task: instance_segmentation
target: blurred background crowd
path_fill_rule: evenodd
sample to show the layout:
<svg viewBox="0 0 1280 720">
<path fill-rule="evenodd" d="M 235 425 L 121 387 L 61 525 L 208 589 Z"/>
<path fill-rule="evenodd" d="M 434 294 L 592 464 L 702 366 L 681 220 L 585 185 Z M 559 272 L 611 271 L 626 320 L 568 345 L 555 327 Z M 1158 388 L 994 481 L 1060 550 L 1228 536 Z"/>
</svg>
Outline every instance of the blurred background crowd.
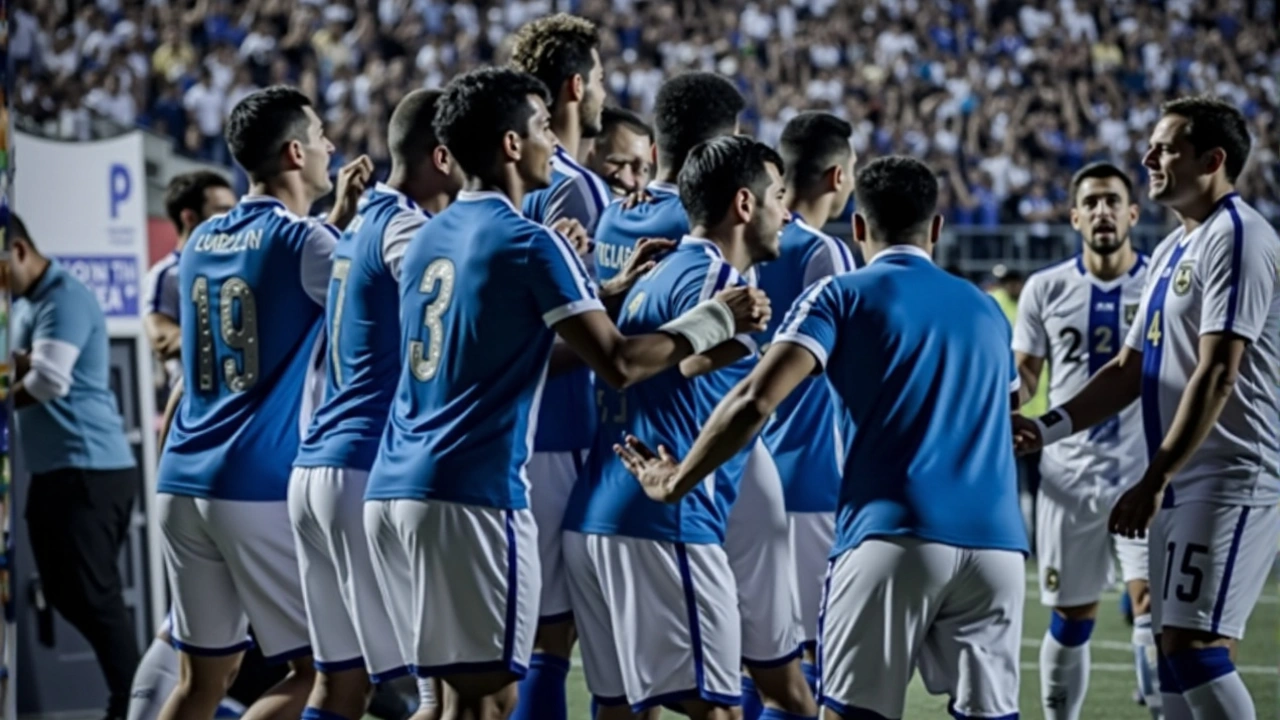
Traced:
<svg viewBox="0 0 1280 720">
<path fill-rule="evenodd" d="M 363 152 L 388 167 L 385 129 L 389 114 L 405 91 L 442 84 L 458 72 L 504 59 L 504 39 L 527 19 L 561 9 L 583 15 L 599 23 L 612 102 L 647 114 L 662 79 L 684 69 L 715 70 L 735 80 L 749 100 L 744 128 L 773 143 L 792 114 L 807 109 L 831 110 L 855 123 L 857 150 L 867 156 L 896 152 L 927 159 L 940 173 L 945 210 L 952 227 L 1024 223 L 1033 238 L 1066 219 L 1066 177 L 1092 159 L 1119 161 L 1142 183 L 1141 155 L 1161 100 L 1183 94 L 1205 92 L 1228 97 L 1245 111 L 1256 143 L 1239 189 L 1263 212 L 1280 223 L 1280 17 L 1276 0 L 647 0 L 199 0 L 32 0 L 13 9 L 9 52 L 15 62 L 14 101 L 20 116 L 44 135 L 86 140 L 95 123 L 138 124 L 170 137 L 180 152 L 229 165 L 221 128 L 232 106 L 253 89 L 274 83 L 298 84 L 318 104 L 337 148 L 335 166 Z M 1160 223 L 1162 210 L 1144 204 L 1145 220 Z"/>
</svg>

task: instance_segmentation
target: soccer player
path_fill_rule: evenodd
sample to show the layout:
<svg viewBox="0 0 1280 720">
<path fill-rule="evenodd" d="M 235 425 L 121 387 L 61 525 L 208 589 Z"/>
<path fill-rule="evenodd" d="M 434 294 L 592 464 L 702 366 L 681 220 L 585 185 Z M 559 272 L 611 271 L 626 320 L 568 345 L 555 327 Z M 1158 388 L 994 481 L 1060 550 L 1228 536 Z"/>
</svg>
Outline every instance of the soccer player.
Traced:
<svg viewBox="0 0 1280 720">
<path fill-rule="evenodd" d="M 644 189 L 652 174 L 654 149 L 653 145 L 654 133 L 652 127 L 634 112 L 619 107 L 605 107 L 601 116 L 601 133 L 589 143 L 588 155 L 585 164 L 606 182 L 615 198 L 625 197 Z"/>
<path fill-rule="evenodd" d="M 432 215 L 444 209 L 461 188 L 461 172 L 436 137 L 432 125 L 440 91 L 415 90 L 403 98 L 391 116 L 387 136 L 393 165 L 386 183 L 379 183 L 362 198 L 359 211 L 336 245 L 325 313 L 329 353 L 324 399 L 298 452 L 289 489 L 289 508 L 295 534 L 317 680 L 303 720 L 360 720 L 373 685 L 407 674 L 408 648 L 394 632 L 374 576 L 363 527 L 362 499 L 401 369 L 398 326 L 399 270 L 410 239 Z M 425 718 L 434 704 L 429 682 L 420 681 L 421 717 Z"/>
<path fill-rule="evenodd" d="M 1126 537 L 1148 537 L 1152 624 L 1161 653 L 1158 671 L 1165 717 L 1171 720 L 1254 719 L 1254 703 L 1230 658 L 1265 584 L 1280 536 L 1280 437 L 1280 315 L 1280 239 L 1267 222 L 1232 189 L 1251 150 L 1247 124 L 1239 110 L 1218 99 L 1191 96 L 1164 104 L 1143 162 L 1149 172 L 1149 197 L 1174 211 L 1182 223 L 1152 253 L 1148 283 L 1124 348 L 1078 393 L 1035 420 L 1018 420 L 1016 440 L 1024 451 L 1052 443 L 1104 422 L 1135 400 L 1140 400 L 1148 464 L 1140 480 L 1115 502 L 1108 529 Z"/>
<path fill-rule="evenodd" d="M 742 629 L 743 663 L 749 673 L 743 680 L 744 720 L 754 720 L 762 709 L 757 696 L 766 704 L 803 716 L 813 701 L 800 667 L 802 636 L 782 486 L 765 444 L 756 442 L 747 451 L 746 475 L 739 487 L 724 544 L 739 588 Z M 734 84 L 715 73 L 691 72 L 669 79 L 658 91 L 655 108 L 657 139 L 657 179 L 646 187 L 653 199 L 628 208 L 622 202 L 609 205 L 596 234 L 597 270 L 607 280 L 618 267 L 623 267 L 640 238 L 680 238 L 692 229 L 675 182 L 692 147 L 707 140 L 736 133 L 744 101 Z M 726 393 L 733 385 L 725 372 L 716 375 Z M 744 360 L 735 370 L 744 375 L 754 361 Z M 747 270 L 747 280 L 754 283 L 754 270 Z"/>
<path fill-rule="evenodd" d="M 1040 649 L 1041 697 L 1045 718 L 1068 720 L 1079 718 L 1089 684 L 1089 641 L 1102 593 L 1114 583 L 1113 554 L 1119 558 L 1122 576 L 1135 607 L 1133 642 L 1139 687 L 1150 711 L 1159 716 L 1159 694 L 1155 687 L 1154 640 L 1150 625 L 1146 541 L 1112 536 L 1107 530 L 1107 518 L 1117 497 L 1140 477 L 1144 462 L 1140 411 L 1134 403 L 1102 425 L 1045 449 L 1040 463 L 1041 481 L 1036 502 L 1036 529 L 1041 603 L 1054 609 Z M 1122 170 L 1106 162 L 1083 167 L 1072 179 L 1071 224 L 1082 234 L 1082 253 L 1028 277 L 1018 306 L 1012 346 L 1027 396 L 1034 394 L 1048 359 L 1051 398 L 1058 403 L 1073 395 L 1120 351 L 1121 339 L 1134 322 L 1147 272 L 1147 258 L 1134 250 L 1128 234 L 1140 211 L 1131 194 L 1132 182 Z"/>
<path fill-rule="evenodd" d="M 250 177 L 250 191 L 231 211 L 202 223 L 191 235 L 179 261 L 184 392 L 160 462 L 157 505 L 167 572 L 173 599 L 171 636 L 181 655 L 181 680 L 161 714 L 163 720 L 212 717 L 248 644 L 245 631 L 252 622 L 258 644 L 268 659 L 291 662 L 291 674 L 250 708 L 249 714 L 300 714 L 314 680 L 295 550 L 286 503 L 289 472 L 298 446 L 304 382 L 317 344 L 337 229 L 305 216 L 311 204 L 333 187 L 326 170 L 333 149 L 308 99 L 297 90 L 277 86 L 249 95 L 232 110 L 226 132 L 231 152 Z M 363 157 L 341 172 L 334 215 L 346 217 L 373 165 Z"/>
<path fill-rule="evenodd" d="M 387 598 L 394 628 L 409 644 L 418 677 L 439 677 L 456 698 L 459 718 L 505 717 L 516 707 L 516 683 L 529 673 L 541 584 L 536 528 L 529 507 L 528 465 L 553 338 L 556 334 L 604 380 L 618 387 L 635 383 L 730 338 L 741 327 L 764 327 L 768 303 L 758 291 L 735 291 L 704 302 L 655 334 L 623 338 L 605 312 L 604 302 L 619 303 L 620 293 L 604 299 L 565 237 L 522 216 L 518 209 L 527 191 L 548 187 L 556 139 L 550 128 L 549 92 L 535 77 L 509 69 L 492 68 L 461 75 L 450 82 L 439 102 L 434 128 L 467 179 L 455 202 L 420 229 L 402 259 L 400 288 L 402 369 L 393 405 L 366 491 L 365 524 L 380 588 Z"/>
<path fill-rule="evenodd" d="M 829 718 L 902 717 L 907 687 L 917 665 L 930 693 L 950 695 L 955 717 L 1017 717 L 1026 535 L 1019 507 L 1014 458 L 1004 434 L 1011 431 L 1009 407 L 1017 399 L 1018 379 L 1009 348 L 1010 327 L 996 304 L 971 284 L 936 267 L 930 257 L 943 221 L 936 212 L 937 182 L 931 170 L 912 158 L 890 157 L 869 162 L 857 175 L 854 235 L 870 265 L 862 270 L 820 280 L 795 303 L 757 368 L 720 402 L 681 462 L 665 439 L 631 437 L 615 449 L 651 498 L 670 503 L 694 492 L 716 468 L 739 453 L 783 402 L 808 376 L 821 371 L 834 395 L 841 426 L 857 428 L 843 439 L 844 462 L 835 541 L 825 585 L 818 652 L 822 702 Z M 644 443 L 662 439 L 656 454 Z"/>
<path fill-rule="evenodd" d="M 774 458 L 781 479 L 790 533 L 792 561 L 796 578 L 805 653 L 802 669 L 811 688 L 817 689 L 816 660 L 817 621 L 827 557 L 833 543 L 840 482 L 841 443 L 830 392 L 821 378 L 811 378 L 785 401 L 764 428 L 762 436 Z M 780 138 L 779 152 L 785 164 L 786 202 L 791 218 L 782 231 L 779 257 L 758 267 L 758 286 L 780 307 L 790 307 L 806 288 L 823 278 L 852 271 L 856 261 L 845 243 L 817 229 L 840 214 L 852 194 L 856 156 L 850 143 L 852 128 L 848 122 L 828 113 L 806 111 L 789 120 Z M 780 313 L 757 342 L 766 345 L 781 323 Z"/>
<path fill-rule="evenodd" d="M 521 703 L 514 720 L 563 720 L 567 715 L 566 683 L 575 636 L 562 555 L 560 528 L 568 498 L 594 434 L 595 407 L 589 370 L 580 366 L 548 380 L 542 394 L 533 454 L 528 465 L 531 510 L 537 526 L 542 580 L 538 627 L 528 673 L 520 687 Z M 610 200 L 609 188 L 595 173 L 579 164 L 575 155 L 582 139 L 599 135 L 605 95 L 604 72 L 599 52 L 599 39 L 595 25 L 583 18 L 561 13 L 535 19 L 515 31 L 510 66 L 540 80 L 550 91 L 551 130 L 556 141 L 551 161 L 551 185 L 525 194 L 522 205 L 525 217 L 548 226 L 562 220 L 576 220 L 588 235 L 594 234 L 599 217 Z"/>
<path fill-rule="evenodd" d="M 626 431 L 657 436 L 673 447 L 685 448 L 726 387 L 716 376 L 733 370 L 719 370 L 756 351 L 751 336 L 741 336 L 623 393 L 600 386 L 601 424 L 586 472 L 576 487 L 565 520 L 565 548 L 588 685 L 602 720 L 630 717 L 661 705 L 675 706 L 692 718 L 727 718 L 740 701 L 742 647 L 737 585 L 723 546 L 727 518 L 743 474 L 744 454 L 677 505 L 652 503 L 608 449 Z M 680 196 L 693 228 L 673 251 L 633 287 L 627 299 L 619 330 L 630 333 L 652 332 L 725 288 L 748 285 L 743 274 L 755 263 L 777 257 L 780 229 L 787 215 L 783 202 L 782 161 L 771 148 L 745 137 L 721 137 L 692 148 L 679 178 Z M 807 718 L 817 713 L 811 698 Z"/>
</svg>

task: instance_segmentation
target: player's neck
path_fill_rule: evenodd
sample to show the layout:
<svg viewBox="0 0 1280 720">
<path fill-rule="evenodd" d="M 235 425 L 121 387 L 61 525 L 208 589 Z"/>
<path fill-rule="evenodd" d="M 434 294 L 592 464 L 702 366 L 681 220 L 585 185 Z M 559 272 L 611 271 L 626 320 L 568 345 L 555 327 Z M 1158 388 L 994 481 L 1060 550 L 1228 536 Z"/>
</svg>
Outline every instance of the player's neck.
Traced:
<svg viewBox="0 0 1280 720">
<path fill-rule="evenodd" d="M 469 176 L 464 183 L 462 190 L 470 192 L 496 192 L 506 196 L 516 208 L 521 208 L 527 189 L 516 173 L 503 173 L 499 178 L 483 178 L 476 176 Z"/>
<path fill-rule="evenodd" d="M 579 154 L 582 136 L 581 126 L 576 116 L 577 106 L 565 106 L 556 113 L 552 120 L 552 130 L 561 146 L 566 150 L 575 161 L 580 161 Z"/>
<path fill-rule="evenodd" d="M 1222 198 L 1235 190 L 1230 184 L 1224 182 L 1215 182 L 1212 191 L 1196 197 L 1190 200 L 1183 206 L 1172 208 L 1181 221 L 1185 232 L 1189 233 L 1195 230 L 1213 214 Z"/>
<path fill-rule="evenodd" d="M 308 216 L 314 201 L 309 195 L 303 186 L 301 179 L 288 176 L 282 176 L 268 180 L 252 182 L 249 188 L 249 195 L 262 195 L 275 198 L 281 201 L 289 211 L 298 216 Z"/>
<path fill-rule="evenodd" d="M 190 231 L 185 231 L 176 238 L 174 251 L 180 253 L 184 247 L 190 235 Z"/>
<path fill-rule="evenodd" d="M 403 194 L 412 200 L 420 207 L 433 215 L 437 214 L 447 207 L 450 202 L 450 196 L 433 185 L 430 179 L 426 177 L 411 177 L 405 169 L 394 164 L 385 185 Z"/>
<path fill-rule="evenodd" d="M 1127 243 L 1115 252 L 1108 254 L 1095 253 L 1086 249 L 1083 255 L 1084 265 L 1089 274 L 1098 279 L 1104 281 L 1113 280 L 1130 271 L 1137 261 L 1137 255 L 1132 246 Z"/>
<path fill-rule="evenodd" d="M 829 193 L 815 198 L 808 198 L 797 195 L 794 191 L 789 189 L 784 203 L 792 214 L 798 216 L 811 225 L 820 228 L 828 222 L 831 218 L 834 199 Z"/>
<path fill-rule="evenodd" d="M 727 262 L 741 274 L 746 272 L 753 264 L 744 239 L 740 231 L 735 229 L 712 229 L 699 225 L 691 229 L 690 236 L 706 240 L 717 246 Z"/>
</svg>

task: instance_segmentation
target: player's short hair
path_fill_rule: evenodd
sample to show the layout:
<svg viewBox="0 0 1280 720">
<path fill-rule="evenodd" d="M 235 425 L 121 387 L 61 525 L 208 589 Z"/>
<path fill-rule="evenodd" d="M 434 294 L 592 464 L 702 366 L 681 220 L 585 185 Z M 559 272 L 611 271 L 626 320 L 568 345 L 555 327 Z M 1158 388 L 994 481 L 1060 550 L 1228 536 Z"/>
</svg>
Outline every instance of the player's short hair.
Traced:
<svg viewBox="0 0 1280 720">
<path fill-rule="evenodd" d="M 745 136 L 723 136 L 703 142 L 691 150 L 678 177 L 680 199 L 688 214 L 691 226 L 715 224 L 724 218 L 739 189 L 748 187 L 761 203 L 770 182 L 766 164 L 774 164 L 780 173 L 785 172 L 785 165 L 780 155 L 767 145 Z"/>
<path fill-rule="evenodd" d="M 33 249 L 37 249 L 29 233 L 25 224 L 16 212 L 9 212 L 9 241 L 21 240 Z"/>
<path fill-rule="evenodd" d="M 787 166 L 787 186 L 806 189 L 818 182 L 828 170 L 847 161 L 852 151 L 850 145 L 853 128 L 850 123 L 830 113 L 810 111 L 798 114 L 784 126 L 779 145 L 779 151 Z"/>
<path fill-rule="evenodd" d="M 1100 179 L 1119 178 L 1125 188 L 1127 197 L 1133 203 L 1133 183 L 1129 175 L 1116 165 L 1108 162 L 1096 162 L 1084 166 L 1073 175 L 1071 182 L 1071 201 L 1073 205 L 1077 202 L 1079 189 L 1083 182 L 1088 179 Z"/>
<path fill-rule="evenodd" d="M 1243 170 L 1251 148 L 1251 141 L 1246 120 L 1240 110 L 1224 100 L 1206 96 L 1195 96 L 1176 99 L 1164 103 L 1161 109 L 1163 115 L 1177 115 L 1188 120 L 1187 137 L 1198 155 L 1220 147 L 1226 153 L 1225 168 L 1227 180 L 1234 183 Z"/>
<path fill-rule="evenodd" d="M 434 120 L 440 99 L 443 94 L 440 90 L 417 89 L 404 96 L 391 115 L 388 130 L 388 150 L 394 164 L 406 167 L 417 164 L 422 158 L 430 154 L 439 144 L 434 126 Z"/>
<path fill-rule="evenodd" d="M 584 18 L 564 13 L 559 13 L 530 21 L 515 31 L 509 63 L 513 68 L 536 77 L 547 87 L 551 95 L 550 106 L 556 102 L 565 83 L 577 74 L 587 79 L 595 63 L 592 50 L 598 50 L 600 41 L 596 25 Z"/>
<path fill-rule="evenodd" d="M 205 170 L 199 170 L 174 176 L 167 185 L 164 198 L 164 204 L 167 217 L 180 232 L 183 227 L 181 214 L 185 210 L 190 210 L 199 216 L 204 206 L 206 191 L 211 188 L 226 188 L 230 190 L 232 186 L 228 179 L 219 173 Z"/>
<path fill-rule="evenodd" d="M 602 136 L 607 135 L 617 127 L 624 126 L 637 134 L 646 136 L 652 139 L 654 135 L 654 129 L 639 114 L 624 108 L 608 106 L 602 110 L 601 118 Z"/>
<path fill-rule="evenodd" d="M 745 107 L 745 101 L 738 89 L 727 79 L 711 72 L 690 72 L 670 78 L 660 87 L 655 100 L 655 128 L 660 163 L 665 167 L 675 169 L 680 167 L 692 148 L 702 142 L 732 132 L 739 114 Z"/>
<path fill-rule="evenodd" d="M 913 158 L 902 156 L 885 156 L 867 163 L 856 175 L 855 198 L 857 212 L 865 218 L 877 239 L 892 244 L 910 240 L 909 235 L 919 232 L 936 214 L 938 194 L 938 180 L 932 171 L 923 163 Z"/>
<path fill-rule="evenodd" d="M 526 137 L 528 122 L 533 112 L 527 96 L 534 95 L 549 103 L 549 93 L 545 85 L 532 75 L 508 68 L 484 68 L 458 76 L 449 82 L 439 100 L 434 122 L 436 136 L 468 175 L 480 175 L 488 172 L 506 132 L 513 132 Z"/>
<path fill-rule="evenodd" d="M 252 93 L 238 102 L 231 112 L 225 127 L 225 139 L 233 157 L 253 179 L 270 175 L 276 171 L 281 147 L 290 141 L 307 142 L 310 121 L 305 110 L 313 104 L 306 95 L 294 88 L 276 85 Z"/>
</svg>

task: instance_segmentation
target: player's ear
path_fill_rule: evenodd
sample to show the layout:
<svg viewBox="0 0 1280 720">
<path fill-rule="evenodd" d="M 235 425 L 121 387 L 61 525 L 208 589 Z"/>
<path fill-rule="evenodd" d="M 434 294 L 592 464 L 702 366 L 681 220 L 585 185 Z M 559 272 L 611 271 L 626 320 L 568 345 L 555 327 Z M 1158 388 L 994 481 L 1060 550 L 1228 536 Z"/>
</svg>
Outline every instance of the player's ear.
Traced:
<svg viewBox="0 0 1280 720">
<path fill-rule="evenodd" d="M 1081 227 L 1081 217 L 1080 213 L 1076 207 L 1073 204 L 1069 213 L 1070 224 L 1075 231 L 1080 231 Z"/>
<path fill-rule="evenodd" d="M 935 214 L 930 224 L 929 233 L 929 249 L 931 253 L 934 246 L 939 242 L 944 223 L 944 219 L 942 214 Z"/>
<path fill-rule="evenodd" d="M 1136 203 L 1131 202 L 1128 206 L 1129 223 L 1131 227 L 1137 224 L 1140 216 L 1140 206 Z"/>
<path fill-rule="evenodd" d="M 828 191 L 837 192 L 843 188 L 846 176 L 844 169 L 838 164 L 831 167 L 826 174 L 826 185 Z"/>
<path fill-rule="evenodd" d="M 853 216 L 853 222 L 852 226 L 853 232 L 853 237 L 856 242 L 864 245 L 867 241 L 867 224 L 865 218 L 859 213 L 855 212 Z"/>
<path fill-rule="evenodd" d="M 305 154 L 301 142 L 295 139 L 291 139 L 286 142 L 282 151 L 283 170 L 291 170 L 303 167 Z"/>
<path fill-rule="evenodd" d="M 442 145 L 437 145 L 433 150 L 431 156 L 432 164 L 439 173 L 446 176 L 450 175 L 452 170 L 453 160 L 446 147 Z"/>
<path fill-rule="evenodd" d="M 190 209 L 184 209 L 180 211 L 181 229 L 185 232 L 189 232 L 195 228 L 199 223 L 199 218 L 196 212 Z"/>
<path fill-rule="evenodd" d="M 587 79 L 582 74 L 573 74 L 567 82 L 568 85 L 567 90 L 569 95 L 568 100 L 571 102 L 581 102 L 585 95 L 587 83 Z"/>
<path fill-rule="evenodd" d="M 658 147 L 655 141 L 651 141 L 650 150 L 650 157 L 649 159 L 652 167 L 656 169 L 658 164 Z"/>
<path fill-rule="evenodd" d="M 750 221 L 753 216 L 757 202 L 753 193 L 748 188 L 739 188 L 734 197 L 733 204 L 733 209 L 738 219 L 744 223 Z"/>
<path fill-rule="evenodd" d="M 513 131 L 509 131 L 504 134 L 502 145 L 504 160 L 513 162 L 520 159 L 522 152 L 522 139 L 518 133 Z"/>
<path fill-rule="evenodd" d="M 1213 148 L 1202 155 L 1201 160 L 1204 170 L 1208 174 L 1212 174 L 1216 172 L 1225 165 L 1226 157 L 1226 152 L 1221 148 Z"/>
</svg>

